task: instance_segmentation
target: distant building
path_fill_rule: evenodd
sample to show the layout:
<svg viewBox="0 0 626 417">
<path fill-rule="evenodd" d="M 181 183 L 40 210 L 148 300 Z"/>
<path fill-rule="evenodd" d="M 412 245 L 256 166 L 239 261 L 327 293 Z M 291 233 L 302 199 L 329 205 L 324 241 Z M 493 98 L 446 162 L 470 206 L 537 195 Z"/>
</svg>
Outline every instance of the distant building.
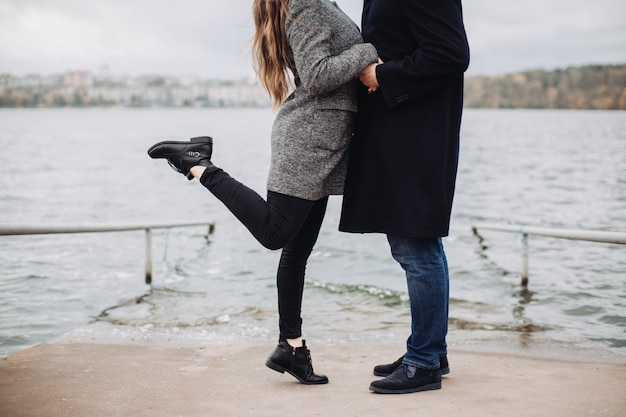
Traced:
<svg viewBox="0 0 626 417">
<path fill-rule="evenodd" d="M 131 76 L 112 76 L 106 67 L 102 67 L 96 75 L 80 70 L 67 71 L 65 74 L 44 76 L 33 74 L 20 77 L 4 74 L 0 75 L 0 106 L 7 107 L 96 106 L 153 107 L 264 107 L 270 106 L 270 100 L 259 82 L 255 79 L 231 81 L 206 80 L 195 77 Z"/>
</svg>

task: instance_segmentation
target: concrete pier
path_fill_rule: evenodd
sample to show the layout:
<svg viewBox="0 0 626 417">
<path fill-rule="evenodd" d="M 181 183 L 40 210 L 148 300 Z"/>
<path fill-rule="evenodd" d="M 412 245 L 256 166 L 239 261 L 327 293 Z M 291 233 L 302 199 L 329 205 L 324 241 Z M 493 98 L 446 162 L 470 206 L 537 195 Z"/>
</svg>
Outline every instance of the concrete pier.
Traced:
<svg viewBox="0 0 626 417">
<path fill-rule="evenodd" d="M 626 362 L 602 362 L 545 359 L 498 353 L 469 351 L 460 347 L 449 350 L 451 373 L 445 377 L 442 390 L 402 395 L 381 395 L 368 391 L 374 364 L 397 359 L 398 347 L 361 344 L 310 344 L 316 372 L 328 374 L 330 381 L 326 386 L 303 386 L 290 376 L 280 374 L 265 367 L 264 362 L 274 346 L 240 345 L 230 342 L 221 342 L 199 347 L 179 347 L 131 344 L 70 342 L 55 341 L 24 350 L 0 361 L 0 417 L 157 417 L 256 416 L 353 416 L 357 417 L 406 416 L 458 416 L 467 417 L 508 416 L 525 417 L 626 416 Z"/>
</svg>

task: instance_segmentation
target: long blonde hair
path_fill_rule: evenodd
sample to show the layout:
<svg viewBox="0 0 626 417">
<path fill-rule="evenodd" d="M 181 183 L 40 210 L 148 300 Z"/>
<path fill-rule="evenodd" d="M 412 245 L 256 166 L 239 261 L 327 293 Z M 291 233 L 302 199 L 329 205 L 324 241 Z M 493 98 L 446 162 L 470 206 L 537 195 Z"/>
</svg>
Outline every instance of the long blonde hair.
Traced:
<svg viewBox="0 0 626 417">
<path fill-rule="evenodd" d="M 255 32 L 252 42 L 252 53 L 256 71 L 263 85 L 270 95 L 274 108 L 279 107 L 287 96 L 290 89 L 289 70 L 294 71 L 288 54 L 289 49 L 285 32 L 285 23 L 287 19 L 289 0 L 254 0 L 253 7 L 253 18 L 255 25 Z"/>
</svg>

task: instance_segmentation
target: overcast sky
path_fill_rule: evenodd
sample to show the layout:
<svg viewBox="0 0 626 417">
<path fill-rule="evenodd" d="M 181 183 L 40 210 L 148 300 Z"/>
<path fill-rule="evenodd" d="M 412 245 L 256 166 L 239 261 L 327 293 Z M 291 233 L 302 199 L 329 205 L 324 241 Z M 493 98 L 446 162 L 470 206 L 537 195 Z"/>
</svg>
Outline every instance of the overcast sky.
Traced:
<svg viewBox="0 0 626 417">
<path fill-rule="evenodd" d="M 97 72 L 105 64 L 113 74 L 197 75 L 202 77 L 228 79 L 245 77 L 251 74 L 249 40 L 252 33 L 251 0 L 96 0 L 0 0 L 0 73 L 7 72 L 19 75 L 32 72 L 46 74 L 78 69 Z M 563 68 L 572 65 L 626 63 L 626 0 L 464 0 L 464 14 L 471 50 L 470 75 L 504 73 L 540 68 L 546 69 Z M 358 23 L 363 0 L 336 0 L 340 7 Z"/>
</svg>

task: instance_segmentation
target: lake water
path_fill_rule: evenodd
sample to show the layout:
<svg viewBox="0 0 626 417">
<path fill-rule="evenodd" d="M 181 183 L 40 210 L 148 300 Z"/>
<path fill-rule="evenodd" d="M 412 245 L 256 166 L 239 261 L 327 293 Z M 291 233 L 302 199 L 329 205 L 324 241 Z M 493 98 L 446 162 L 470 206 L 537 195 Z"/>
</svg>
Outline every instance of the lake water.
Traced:
<svg viewBox="0 0 626 417">
<path fill-rule="evenodd" d="M 263 195 L 269 160 L 269 135 L 274 114 L 268 109 L 33 109 L 0 111 L 0 223 L 89 224 L 167 222 L 214 220 L 216 231 L 206 242 L 204 226 L 153 232 L 154 285 L 144 285 L 144 236 L 142 232 L 0 237 L 0 357 L 79 329 L 100 327 L 134 339 L 154 337 L 202 343 L 236 339 L 274 341 L 277 336 L 275 273 L 279 252 L 264 250 L 219 202 L 196 181 L 189 181 L 169 168 L 166 162 L 148 159 L 146 149 L 155 142 L 209 134 L 215 138 L 214 162 Z M 522 110 L 465 110 L 462 131 L 462 154 L 450 235 L 445 241 L 451 273 L 450 343 L 489 349 L 576 348 L 592 355 L 605 351 L 626 356 L 626 246 L 530 237 L 530 280 L 528 291 L 520 290 L 521 246 L 519 235 L 482 231 L 483 249 L 471 229 L 471 223 L 485 221 L 563 228 L 626 232 L 626 112 Z M 309 341 L 338 341 L 344 343 L 395 343 L 401 349 L 410 327 L 404 275 L 390 255 L 384 235 L 347 235 L 337 231 L 341 198 L 333 197 L 316 247 L 309 263 L 303 310 L 304 335 Z"/>
</svg>

